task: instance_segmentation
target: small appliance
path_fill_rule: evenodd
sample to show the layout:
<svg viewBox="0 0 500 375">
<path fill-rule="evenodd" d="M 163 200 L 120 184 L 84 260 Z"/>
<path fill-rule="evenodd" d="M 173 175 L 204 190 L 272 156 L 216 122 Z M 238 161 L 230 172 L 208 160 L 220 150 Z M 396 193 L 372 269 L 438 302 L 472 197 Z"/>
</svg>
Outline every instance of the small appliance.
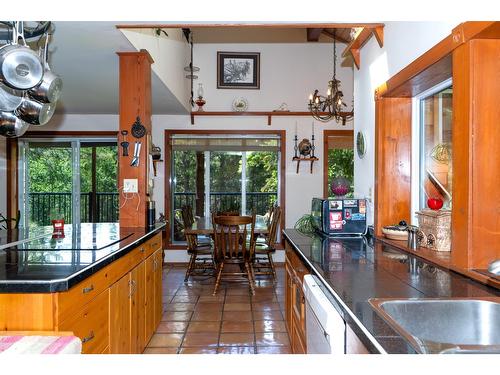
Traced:
<svg viewBox="0 0 500 375">
<path fill-rule="evenodd" d="M 366 212 L 367 208 L 366 199 L 352 198 L 332 198 L 328 199 L 316 198 L 312 199 L 311 213 L 313 217 L 313 223 L 316 230 L 329 236 L 339 236 L 346 235 L 350 236 L 354 235 L 358 236 L 366 234 Z"/>
</svg>

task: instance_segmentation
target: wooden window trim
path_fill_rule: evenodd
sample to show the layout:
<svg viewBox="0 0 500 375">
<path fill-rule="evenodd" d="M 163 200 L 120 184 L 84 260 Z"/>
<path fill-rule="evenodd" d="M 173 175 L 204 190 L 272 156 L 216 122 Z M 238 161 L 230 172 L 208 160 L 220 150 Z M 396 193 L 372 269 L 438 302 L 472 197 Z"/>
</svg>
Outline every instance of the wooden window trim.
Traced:
<svg viewBox="0 0 500 375">
<path fill-rule="evenodd" d="M 333 136 L 352 136 L 354 140 L 354 130 L 324 130 L 323 133 L 323 196 L 326 200 L 328 197 L 328 193 L 329 189 L 328 182 L 328 137 Z"/>
<path fill-rule="evenodd" d="M 286 209 L 285 205 L 286 185 L 285 181 L 286 167 L 286 130 L 199 130 L 184 130 L 164 130 L 164 146 L 165 150 L 164 161 L 164 184 L 165 188 L 164 197 L 164 204 L 165 216 L 167 221 L 167 225 L 165 229 L 167 250 L 173 250 L 186 249 L 186 247 L 181 245 L 173 245 L 171 238 L 171 225 L 172 221 L 171 212 L 171 203 L 170 199 L 171 193 L 171 173 L 172 147 L 170 141 L 171 134 L 194 134 L 198 135 L 213 134 L 272 134 L 280 136 L 280 187 L 280 205 L 282 210 L 280 228 L 285 229 L 285 217 Z M 279 249 L 284 249 L 284 239 L 282 235 L 281 246 L 278 246 Z"/>
</svg>

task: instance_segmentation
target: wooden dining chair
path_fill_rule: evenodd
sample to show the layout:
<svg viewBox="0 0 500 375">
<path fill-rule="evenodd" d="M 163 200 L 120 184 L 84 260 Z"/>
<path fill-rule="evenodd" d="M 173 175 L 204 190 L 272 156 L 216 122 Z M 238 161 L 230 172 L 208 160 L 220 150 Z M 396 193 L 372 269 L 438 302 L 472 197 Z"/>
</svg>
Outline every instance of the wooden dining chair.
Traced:
<svg viewBox="0 0 500 375">
<path fill-rule="evenodd" d="M 187 282 L 190 276 L 206 275 L 206 270 L 215 270 L 215 264 L 213 255 L 214 253 L 212 244 L 209 238 L 204 238 L 200 239 L 196 234 L 185 234 L 188 254 L 190 258 L 184 280 L 184 282 Z M 192 226 L 194 222 L 194 218 L 192 214 L 192 210 L 190 206 L 182 206 L 182 214 L 184 229 Z"/>
<path fill-rule="evenodd" d="M 221 281 L 248 281 L 250 290 L 253 296 L 255 294 L 253 273 L 251 268 L 252 246 L 254 242 L 255 216 L 217 216 L 213 215 L 214 239 L 214 249 L 217 268 L 216 274 L 217 274 L 213 295 L 215 296 L 220 285 Z M 250 245 L 247 241 L 246 238 L 250 238 Z"/>
<path fill-rule="evenodd" d="M 256 241 L 254 248 L 252 263 L 254 274 L 259 275 L 270 275 L 276 280 L 276 275 L 275 266 L 272 257 L 276 250 L 277 228 L 278 228 L 281 216 L 281 208 L 278 206 L 274 206 L 271 212 L 268 228 L 268 232 L 264 238 L 263 242 Z"/>
</svg>

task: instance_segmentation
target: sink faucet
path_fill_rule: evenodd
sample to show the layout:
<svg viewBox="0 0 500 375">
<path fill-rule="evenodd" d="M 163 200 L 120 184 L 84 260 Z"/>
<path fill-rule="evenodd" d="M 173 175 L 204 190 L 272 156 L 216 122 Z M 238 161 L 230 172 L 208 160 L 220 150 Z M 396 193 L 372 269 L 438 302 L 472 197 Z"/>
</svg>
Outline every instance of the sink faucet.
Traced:
<svg viewBox="0 0 500 375">
<path fill-rule="evenodd" d="M 489 272 L 494 274 L 500 276 L 500 259 L 498 259 L 489 264 L 488 270 Z"/>
</svg>

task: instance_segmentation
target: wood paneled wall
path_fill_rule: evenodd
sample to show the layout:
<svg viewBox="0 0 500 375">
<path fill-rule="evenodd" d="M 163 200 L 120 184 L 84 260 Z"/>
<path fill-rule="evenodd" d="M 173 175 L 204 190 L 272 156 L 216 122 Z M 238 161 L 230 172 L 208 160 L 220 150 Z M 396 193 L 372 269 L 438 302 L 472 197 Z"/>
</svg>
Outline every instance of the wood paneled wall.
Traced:
<svg viewBox="0 0 500 375">
<path fill-rule="evenodd" d="M 132 126 L 138 116 L 147 130 L 147 134 L 151 134 L 151 66 L 153 60 L 147 51 L 142 50 L 138 52 L 118 52 L 120 62 L 119 105 L 119 129 L 128 131 L 127 139 L 130 144 L 129 149 L 129 156 L 123 156 L 119 146 L 119 188 L 123 188 L 123 179 L 138 179 L 138 194 L 128 194 L 131 199 L 125 200 L 124 195 L 120 193 L 120 225 L 126 227 L 146 227 L 146 209 L 148 182 L 148 151 L 147 136 L 137 139 L 130 134 Z M 139 168 L 130 166 L 133 156 L 135 140 L 142 143 L 140 154 Z M 118 134 L 119 144 L 122 140 L 122 136 Z"/>
<path fill-rule="evenodd" d="M 500 39 L 474 39 L 453 50 L 453 169 L 452 264 L 464 268 L 486 268 L 493 259 L 500 259 L 500 107 L 498 100 L 500 89 Z"/>
<path fill-rule="evenodd" d="M 376 207 L 374 221 L 376 235 L 382 236 L 381 227 L 391 225 L 403 220 L 410 222 L 411 198 L 411 160 L 412 98 L 376 98 L 375 169 L 375 201 Z"/>
</svg>

